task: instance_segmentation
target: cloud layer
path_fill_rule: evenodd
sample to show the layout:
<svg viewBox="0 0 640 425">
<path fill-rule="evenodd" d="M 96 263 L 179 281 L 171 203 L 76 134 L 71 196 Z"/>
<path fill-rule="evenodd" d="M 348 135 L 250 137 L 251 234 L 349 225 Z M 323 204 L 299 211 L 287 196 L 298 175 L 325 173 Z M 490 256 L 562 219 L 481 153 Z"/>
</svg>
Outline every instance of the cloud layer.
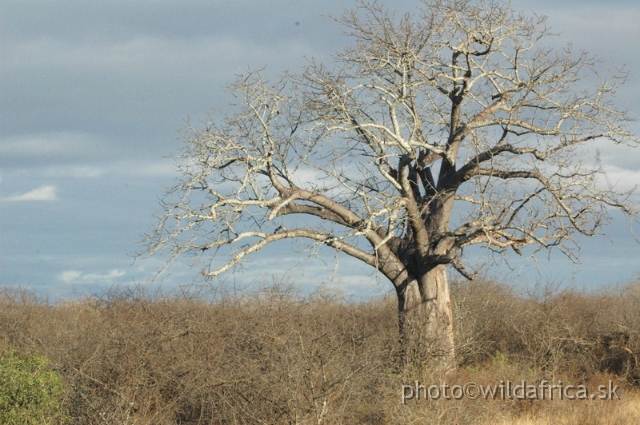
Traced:
<svg viewBox="0 0 640 425">
<path fill-rule="evenodd" d="M 246 69 L 266 67 L 269 78 L 287 70 L 297 71 L 311 56 L 328 62 L 332 54 L 351 41 L 344 37 L 338 24 L 327 17 L 355 4 L 336 0 L 211 1 L 207 0 L 136 2 L 118 0 L 98 2 L 30 0 L 4 0 L 0 12 L 0 49 L 3 61 L 0 70 L 0 216 L 0 283 L 32 284 L 44 291 L 68 292 L 74 285 L 97 285 L 148 279 L 153 273 L 132 267 L 130 254 L 141 250 L 141 239 L 154 220 L 162 190 L 175 182 L 172 160 L 165 158 L 180 151 L 180 132 L 189 116 L 195 124 L 213 109 L 226 107 L 231 99 L 222 87 Z M 514 7 L 549 15 L 549 26 L 563 33 L 554 39 L 560 46 L 571 41 L 603 59 L 602 71 L 628 66 L 630 79 L 617 101 L 639 118 L 640 60 L 635 52 L 640 35 L 640 4 L 636 1 L 514 1 Z M 600 159 L 609 179 L 627 188 L 640 181 L 640 157 L 621 148 L 602 147 Z M 340 279 L 360 291 L 368 280 L 346 270 Z M 417 1 L 401 0 L 387 4 L 401 13 L 416 11 Z M 176 286 L 197 275 L 185 266 L 173 276 Z M 282 253 L 261 257 L 272 264 Z M 624 276 L 633 275 L 629 261 Z"/>
<path fill-rule="evenodd" d="M 32 190 L 22 194 L 10 196 L 3 199 L 5 201 L 13 202 L 36 201 L 54 201 L 58 200 L 57 193 L 57 188 L 52 185 L 45 185 Z"/>
</svg>

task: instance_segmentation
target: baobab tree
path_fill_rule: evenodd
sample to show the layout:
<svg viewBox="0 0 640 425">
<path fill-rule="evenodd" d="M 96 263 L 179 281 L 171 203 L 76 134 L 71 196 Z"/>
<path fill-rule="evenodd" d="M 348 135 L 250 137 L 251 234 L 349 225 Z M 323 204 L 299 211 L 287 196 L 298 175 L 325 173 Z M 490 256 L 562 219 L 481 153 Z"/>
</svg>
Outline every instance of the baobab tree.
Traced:
<svg viewBox="0 0 640 425">
<path fill-rule="evenodd" d="M 176 168 L 184 179 L 167 193 L 158 227 L 149 236 L 148 252 L 168 248 L 174 257 L 184 252 L 209 259 L 201 273 L 208 278 L 222 274 L 271 243 L 292 238 L 330 247 L 369 265 L 390 280 L 397 293 L 400 331 L 404 360 L 445 370 L 455 367 L 452 314 L 447 269 L 474 278 L 462 254 L 464 247 L 479 244 L 504 255 L 531 245 L 528 254 L 555 247 L 574 259 L 571 245 L 576 234 L 594 236 L 615 208 L 634 216 L 628 193 L 600 186 L 600 170 L 587 155 L 593 142 L 635 146 L 638 141 L 628 129 L 630 117 L 612 104 L 616 88 L 625 81 L 623 72 L 603 78 L 596 72 L 597 61 L 568 47 L 552 48 L 544 17 L 524 15 L 497 1 L 423 0 L 416 13 L 397 17 L 379 4 L 364 1 L 338 18 L 352 42 L 327 64 L 311 60 L 299 73 L 287 73 L 274 82 L 265 81 L 259 72 L 248 72 L 229 86 L 236 102 L 225 112 L 214 113 L 202 128 L 189 128 Z"/>
</svg>

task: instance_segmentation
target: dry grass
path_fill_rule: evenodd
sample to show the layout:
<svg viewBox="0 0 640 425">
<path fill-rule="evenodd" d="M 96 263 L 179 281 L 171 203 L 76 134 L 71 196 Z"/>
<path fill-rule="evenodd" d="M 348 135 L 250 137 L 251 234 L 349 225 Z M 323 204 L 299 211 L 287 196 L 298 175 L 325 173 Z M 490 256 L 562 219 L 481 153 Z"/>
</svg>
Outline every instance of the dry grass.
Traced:
<svg viewBox="0 0 640 425">
<path fill-rule="evenodd" d="M 535 384 L 543 380 L 585 385 L 592 389 L 611 380 L 620 387 L 621 400 L 606 401 L 474 400 L 401 401 L 402 385 L 419 381 L 427 385 L 443 382 L 436 377 L 397 368 L 396 304 L 391 299 L 365 303 L 346 303 L 328 296 L 299 297 L 293 290 L 275 287 L 252 294 L 212 302 L 199 297 L 150 295 L 142 291 L 113 291 L 98 298 L 52 306 L 23 291 L 5 290 L 0 296 L 0 352 L 12 348 L 49 357 L 65 381 L 69 390 L 62 407 L 75 424 L 346 424 L 463 424 L 634 424 L 640 421 L 640 391 L 636 390 L 640 374 L 637 357 L 640 352 L 640 282 L 609 293 L 597 295 L 544 289 L 524 298 L 505 286 L 491 281 L 454 285 L 459 370 L 446 378 L 449 386 L 472 381 L 486 386 L 508 380 Z"/>
<path fill-rule="evenodd" d="M 499 425 L 612 425 L 637 424 L 640 418 L 640 394 L 634 392 L 631 396 L 618 402 L 591 402 L 587 401 L 574 403 L 550 403 L 544 410 L 518 417 L 510 417 L 495 423 Z"/>
</svg>

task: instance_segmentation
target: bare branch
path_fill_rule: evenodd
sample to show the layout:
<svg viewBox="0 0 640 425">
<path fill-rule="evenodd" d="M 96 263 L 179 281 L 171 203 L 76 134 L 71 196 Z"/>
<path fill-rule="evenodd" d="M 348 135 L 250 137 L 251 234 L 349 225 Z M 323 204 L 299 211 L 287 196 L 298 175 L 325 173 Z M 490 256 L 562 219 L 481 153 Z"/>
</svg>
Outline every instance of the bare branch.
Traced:
<svg viewBox="0 0 640 425">
<path fill-rule="evenodd" d="M 239 77 L 229 88 L 236 101 L 227 113 L 215 115 L 200 129 L 190 128 L 182 155 L 176 157 L 183 180 L 167 194 L 164 214 L 149 238 L 149 252 L 168 247 L 173 254 L 213 255 L 231 260 L 205 275 L 215 277 L 270 243 L 289 238 L 325 245 L 365 262 L 385 274 L 403 295 L 410 281 L 423 279 L 436 267 L 449 265 L 469 279 L 474 276 L 464 268 L 460 258 L 462 247 L 480 243 L 502 253 L 529 245 L 537 250 L 556 248 L 570 256 L 573 235 L 595 235 L 607 220 L 612 207 L 634 217 L 638 209 L 629 203 L 631 193 L 599 186 L 599 169 L 582 159 L 592 142 L 637 146 L 639 140 L 629 131 L 630 116 L 614 107 L 615 92 L 626 77 L 623 72 L 603 79 L 595 71 L 598 63 L 585 54 L 539 46 L 548 33 L 544 17 L 523 15 L 495 2 L 424 0 L 421 11 L 398 18 L 377 3 L 359 2 L 359 7 L 337 18 L 355 42 L 338 53 L 330 66 L 312 60 L 300 73 L 290 73 L 270 84 L 256 71 Z"/>
</svg>

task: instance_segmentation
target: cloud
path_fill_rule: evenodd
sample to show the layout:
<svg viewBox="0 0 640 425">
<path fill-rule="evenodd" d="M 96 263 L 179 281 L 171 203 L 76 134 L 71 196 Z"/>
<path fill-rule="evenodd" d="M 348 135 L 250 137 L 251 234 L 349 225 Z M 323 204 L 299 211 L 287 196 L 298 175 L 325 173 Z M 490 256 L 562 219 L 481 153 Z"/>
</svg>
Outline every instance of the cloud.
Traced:
<svg viewBox="0 0 640 425">
<path fill-rule="evenodd" d="M 45 185 L 32 190 L 23 194 L 17 195 L 12 196 L 4 198 L 3 200 L 12 202 L 31 201 L 56 201 L 58 198 L 56 194 L 57 190 L 56 186 L 50 185 Z"/>
<path fill-rule="evenodd" d="M 106 273 L 85 273 L 75 270 L 66 270 L 59 275 L 58 279 L 68 284 L 85 284 L 104 283 L 108 284 L 113 283 L 114 279 L 124 276 L 126 272 L 119 269 L 114 269 Z"/>
<path fill-rule="evenodd" d="M 42 170 L 42 175 L 48 178 L 62 178 L 83 179 L 81 180 L 92 179 L 102 177 L 105 173 L 105 167 L 101 166 L 75 165 L 71 166 L 68 165 L 63 166 L 58 166 L 50 167 Z M 31 174 L 32 170 L 28 170 Z"/>
<path fill-rule="evenodd" d="M 141 178 L 173 177 L 178 176 L 173 162 L 168 160 L 164 160 L 160 161 L 121 161 L 112 165 L 109 169 L 123 176 Z"/>
<path fill-rule="evenodd" d="M 629 192 L 640 186 L 640 170 L 623 168 L 615 166 L 607 166 L 598 177 L 601 185 L 615 191 L 624 192 Z M 639 192 L 635 192 L 633 197 L 636 201 L 640 196 Z"/>
<path fill-rule="evenodd" d="M 46 133 L 25 134 L 0 139 L 0 150 L 3 165 L 14 167 L 23 163 L 45 163 L 49 165 L 58 161 L 83 160 L 94 158 L 103 158 L 110 151 L 103 137 L 81 132 L 44 132 Z"/>
<path fill-rule="evenodd" d="M 232 82 L 236 73 L 266 65 L 265 78 L 275 82 L 275 74 L 288 69 L 296 73 L 308 57 L 331 64 L 328 54 L 354 42 L 344 36 L 340 25 L 318 13 L 340 15 L 344 7 L 353 7 L 337 0 L 283 1 L 260 2 L 245 0 L 228 2 L 197 0 L 188 3 L 163 0 L 156 2 L 88 2 L 77 8 L 78 2 L 31 0 L 3 2 L 2 12 L 12 19 L 4 19 L 0 48 L 3 58 L 0 90 L 4 104 L 0 120 L 0 168 L 4 180 L 0 200 L 4 207 L 0 243 L 0 251 L 6 252 L 0 272 L 0 280 L 15 280 L 14 276 L 52 291 L 67 291 L 72 283 L 89 292 L 93 281 L 97 285 L 151 278 L 163 267 L 164 257 L 154 256 L 129 267 L 123 253 L 140 251 L 137 235 L 153 224 L 163 186 L 175 185 L 173 161 L 159 159 L 182 148 L 174 139 L 180 138 L 186 117 L 196 124 L 212 108 L 223 108 L 234 99 L 220 89 L 224 83 Z M 514 0 L 518 8 L 549 14 L 552 30 L 564 33 L 548 42 L 561 47 L 569 40 L 606 60 L 599 68 L 616 67 L 627 61 L 631 70 L 639 63 L 632 46 L 638 38 L 639 3 L 635 1 L 568 0 L 564 2 Z M 220 280 L 253 282 L 267 279 L 272 274 L 291 276 L 296 283 L 314 289 L 323 282 L 338 286 L 346 294 L 391 290 L 392 286 L 382 279 L 380 290 L 369 268 L 359 268 L 341 254 L 339 284 L 333 283 L 334 253 L 323 248 L 321 258 L 306 261 L 303 244 L 282 242 L 247 260 L 243 277 L 227 274 Z M 627 150 L 603 143 L 600 147 L 602 164 L 609 180 L 625 188 L 640 180 L 640 158 Z M 192 258 L 179 259 L 157 280 L 171 287 L 191 282 L 210 258 L 205 256 L 191 268 Z M 629 82 L 616 102 L 638 116 L 638 75 L 631 73 Z M 397 16 L 415 9 L 415 1 L 399 0 L 387 6 L 398 11 Z M 302 183 L 320 182 L 312 169 L 301 169 L 298 177 Z M 57 200 L 48 204 L 21 204 L 8 201 Z M 585 159 L 585 165 L 598 165 L 595 159 Z M 35 205 L 51 208 L 22 208 Z"/>
<path fill-rule="evenodd" d="M 69 270 L 61 273 L 59 279 L 67 283 L 71 283 L 79 279 L 82 275 L 82 273 L 78 271 L 73 270 Z"/>
</svg>

